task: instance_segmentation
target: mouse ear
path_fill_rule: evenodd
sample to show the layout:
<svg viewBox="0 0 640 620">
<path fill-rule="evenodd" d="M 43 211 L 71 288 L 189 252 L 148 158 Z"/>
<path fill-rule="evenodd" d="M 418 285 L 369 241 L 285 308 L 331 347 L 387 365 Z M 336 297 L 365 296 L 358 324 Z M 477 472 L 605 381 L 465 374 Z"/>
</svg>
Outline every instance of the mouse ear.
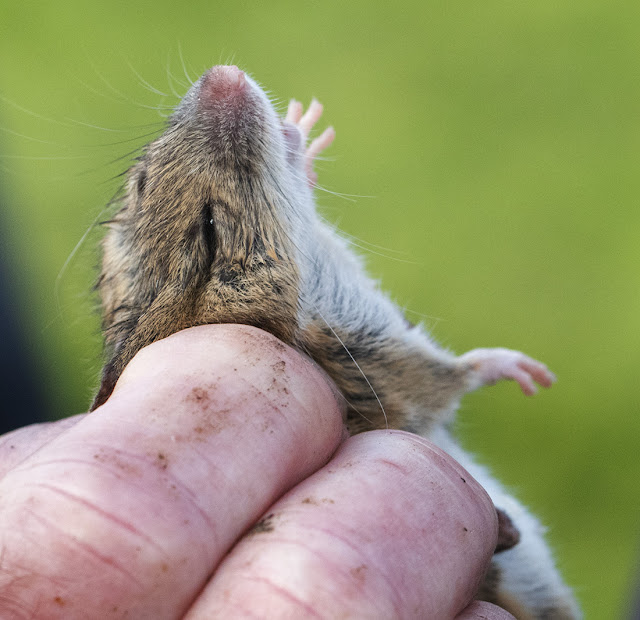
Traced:
<svg viewBox="0 0 640 620">
<path fill-rule="evenodd" d="M 98 392 L 89 410 L 91 412 L 99 407 L 106 402 L 113 391 L 120 373 L 117 372 L 113 359 L 104 366 L 102 374 L 101 384 Z"/>
<path fill-rule="evenodd" d="M 502 509 L 496 508 L 496 511 L 498 519 L 498 541 L 494 553 L 499 553 L 509 549 L 516 545 L 520 540 L 520 533 L 519 531 L 511 519 Z"/>
</svg>

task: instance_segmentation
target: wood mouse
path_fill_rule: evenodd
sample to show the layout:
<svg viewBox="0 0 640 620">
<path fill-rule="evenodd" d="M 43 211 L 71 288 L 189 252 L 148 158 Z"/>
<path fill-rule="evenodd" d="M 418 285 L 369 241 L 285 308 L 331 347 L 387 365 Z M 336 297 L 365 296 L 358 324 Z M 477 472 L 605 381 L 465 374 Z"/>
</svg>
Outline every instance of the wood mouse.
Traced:
<svg viewBox="0 0 640 620">
<path fill-rule="evenodd" d="M 497 603 L 521 619 L 579 619 L 578 605 L 556 570 L 539 522 L 458 446 L 448 429 L 463 394 L 505 378 L 517 381 L 526 395 L 536 392 L 534 382 L 548 388 L 555 379 L 546 366 L 519 352 L 505 349 L 475 349 L 458 357 L 438 346 L 421 326 L 412 326 L 366 273 L 346 242 L 315 213 L 313 159 L 334 140 L 331 127 L 307 145 L 309 133 L 322 114 L 322 106 L 314 99 L 307 111 L 295 100 L 282 120 L 257 82 L 235 66 L 215 66 L 204 74 L 189 90 L 168 121 L 165 133 L 147 145 L 128 175 L 118 211 L 110 222 L 103 243 L 103 261 L 97 287 L 102 300 L 104 333 L 109 356 L 92 410 L 105 403 L 124 367 L 142 347 L 187 327 L 212 323 L 242 323 L 262 328 L 312 357 L 334 380 L 348 405 L 347 423 L 350 433 L 386 427 L 412 431 L 430 439 L 457 459 L 487 489 L 499 513 L 501 538 L 479 598 Z"/>
</svg>

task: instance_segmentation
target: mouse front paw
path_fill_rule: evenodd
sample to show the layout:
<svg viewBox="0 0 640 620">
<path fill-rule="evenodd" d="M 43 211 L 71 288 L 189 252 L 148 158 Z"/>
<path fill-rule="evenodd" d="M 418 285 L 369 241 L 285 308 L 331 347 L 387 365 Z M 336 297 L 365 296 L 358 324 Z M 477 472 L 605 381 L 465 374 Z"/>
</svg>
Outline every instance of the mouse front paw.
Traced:
<svg viewBox="0 0 640 620">
<path fill-rule="evenodd" d="M 491 349 L 474 349 L 462 355 L 459 359 L 461 363 L 469 366 L 472 373 L 471 390 L 484 385 L 492 385 L 501 380 L 515 380 L 520 386 L 524 394 L 530 396 L 537 392 L 536 383 L 543 387 L 548 388 L 556 381 L 555 375 L 542 363 L 518 351 L 501 348 Z"/>
<path fill-rule="evenodd" d="M 292 99 L 289 104 L 285 121 L 294 124 L 299 130 L 302 136 L 304 144 L 306 144 L 311 130 L 323 114 L 323 105 L 315 99 L 312 100 L 306 112 L 304 112 L 302 103 Z M 314 161 L 321 152 L 330 146 L 335 138 L 335 131 L 332 127 L 328 127 L 305 148 L 304 161 L 304 166 L 305 172 L 308 182 L 311 187 L 316 186 L 318 177 L 313 168 Z"/>
</svg>

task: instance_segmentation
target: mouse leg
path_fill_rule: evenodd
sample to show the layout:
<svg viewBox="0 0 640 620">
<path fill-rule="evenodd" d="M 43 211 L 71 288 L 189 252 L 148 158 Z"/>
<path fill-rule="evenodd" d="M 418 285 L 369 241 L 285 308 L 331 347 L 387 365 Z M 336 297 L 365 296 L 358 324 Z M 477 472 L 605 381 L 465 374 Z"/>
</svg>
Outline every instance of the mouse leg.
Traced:
<svg viewBox="0 0 640 620">
<path fill-rule="evenodd" d="M 520 386 L 524 394 L 531 396 L 537 392 L 535 382 L 544 387 L 548 388 L 556 381 L 555 375 L 542 363 L 518 351 L 501 348 L 492 348 L 490 349 L 474 349 L 460 356 L 459 361 L 470 365 L 473 370 L 474 375 L 470 386 L 470 390 L 486 385 L 491 385 L 501 380 L 515 380 Z"/>
</svg>

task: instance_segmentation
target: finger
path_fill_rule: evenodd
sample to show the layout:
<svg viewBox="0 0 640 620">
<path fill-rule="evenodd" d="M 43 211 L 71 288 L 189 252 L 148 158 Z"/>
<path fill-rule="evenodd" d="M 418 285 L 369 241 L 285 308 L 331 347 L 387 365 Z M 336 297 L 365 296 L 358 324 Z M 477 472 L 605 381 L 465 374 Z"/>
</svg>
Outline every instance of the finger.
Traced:
<svg viewBox="0 0 640 620">
<path fill-rule="evenodd" d="M 322 115 L 323 111 L 323 107 L 321 103 L 314 98 L 310 103 L 309 107 L 300 120 L 298 124 L 305 138 L 309 135 L 309 132 Z"/>
<path fill-rule="evenodd" d="M 495 509 L 485 492 L 460 465 L 430 443 L 414 435 L 396 431 L 374 431 L 349 438 L 329 464 L 296 487 L 271 508 L 259 524 L 228 555 L 185 619 L 253 617 L 453 618 L 471 602 L 495 547 L 497 532 Z"/>
<path fill-rule="evenodd" d="M 287 116 L 286 114 L 285 120 L 294 124 L 298 123 L 302 117 L 303 109 L 302 103 L 294 99 L 291 99 L 288 106 Z"/>
<path fill-rule="evenodd" d="M 273 337 L 254 328 L 236 325 L 194 327 L 143 349 L 127 367 L 108 402 L 13 469 L 0 483 L 0 530 L 4 576 L 18 575 L 0 582 L 0 604 L 21 610 L 25 617 L 104 618 L 113 617 L 176 619 L 184 612 L 235 539 L 286 490 L 325 463 L 341 440 L 342 418 L 333 391 L 323 374 L 311 363 Z"/>
<path fill-rule="evenodd" d="M 515 618 L 508 612 L 492 604 L 481 601 L 475 601 L 455 618 L 455 620 L 515 620 Z"/>
<path fill-rule="evenodd" d="M 17 429 L 0 437 L 0 479 L 15 466 L 81 420 L 86 414 L 81 414 L 58 421 L 35 424 Z"/>
</svg>

